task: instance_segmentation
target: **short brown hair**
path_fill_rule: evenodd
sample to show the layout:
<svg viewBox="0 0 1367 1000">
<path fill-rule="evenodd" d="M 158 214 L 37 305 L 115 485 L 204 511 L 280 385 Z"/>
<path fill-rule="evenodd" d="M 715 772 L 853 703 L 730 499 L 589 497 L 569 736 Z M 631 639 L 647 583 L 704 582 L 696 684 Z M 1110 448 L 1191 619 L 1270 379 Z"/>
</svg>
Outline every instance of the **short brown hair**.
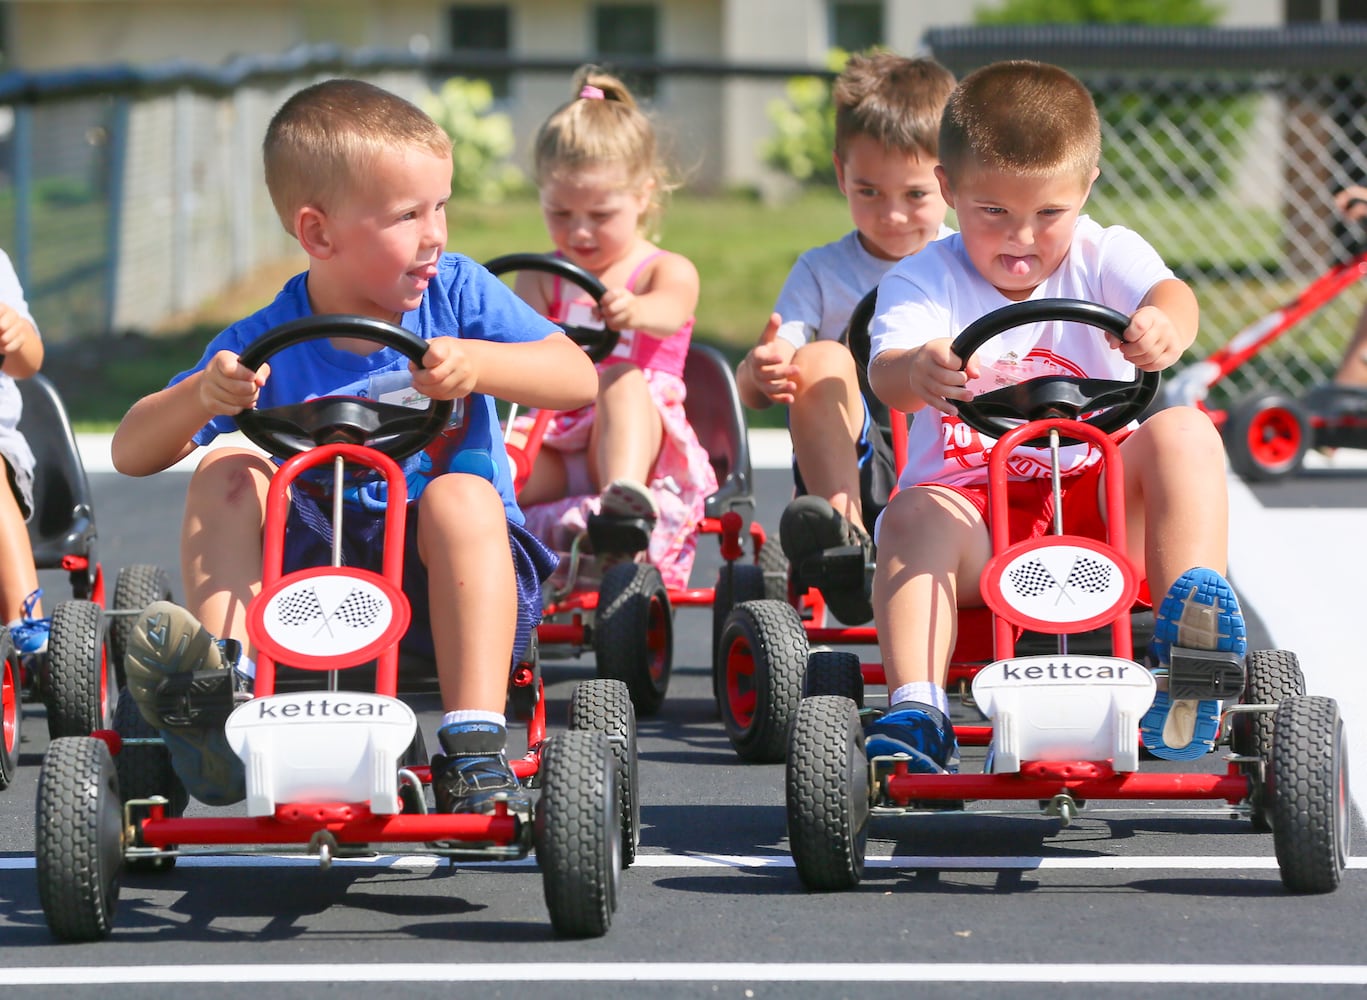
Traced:
<svg viewBox="0 0 1367 1000">
<path fill-rule="evenodd" d="M 955 78 L 949 70 L 931 58 L 907 58 L 891 52 L 882 51 L 853 55 L 833 84 L 832 96 L 835 107 L 835 155 L 844 160 L 849 142 L 856 136 L 867 135 L 885 148 L 932 159 L 938 159 L 938 135 L 942 110 L 955 85 Z"/>
<path fill-rule="evenodd" d="M 360 80 L 339 78 L 321 82 L 294 93 L 276 112 L 268 126 L 263 145 L 266 184 L 281 222 L 293 236 L 293 215 L 302 205 L 313 204 L 325 207 L 349 190 L 378 153 L 415 147 L 448 157 L 451 152 L 451 140 L 433 119 L 414 104 L 386 90 Z"/>
<path fill-rule="evenodd" d="M 940 160 L 951 181 L 976 168 L 1037 177 L 1071 172 L 1086 183 L 1099 164 L 1101 144 L 1099 117 L 1091 93 L 1075 76 L 1056 66 L 1017 59 L 995 63 L 976 70 L 962 80 L 947 102 L 940 131 Z"/>
</svg>

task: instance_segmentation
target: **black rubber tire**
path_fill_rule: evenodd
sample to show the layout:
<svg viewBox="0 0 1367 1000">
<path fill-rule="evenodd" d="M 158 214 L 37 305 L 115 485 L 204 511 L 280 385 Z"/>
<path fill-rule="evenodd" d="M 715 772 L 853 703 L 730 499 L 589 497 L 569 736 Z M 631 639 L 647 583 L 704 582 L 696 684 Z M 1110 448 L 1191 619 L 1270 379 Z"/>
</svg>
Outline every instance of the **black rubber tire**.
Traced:
<svg viewBox="0 0 1367 1000">
<path fill-rule="evenodd" d="M 1335 699 L 1321 696 L 1298 696 L 1281 701 L 1276 713 L 1275 734 L 1268 776 L 1274 845 L 1284 887 L 1296 894 L 1328 893 L 1338 887 L 1348 856 L 1351 825 L 1347 759 L 1343 725 Z"/>
<path fill-rule="evenodd" d="M 621 843 L 622 867 L 629 867 L 635 860 L 640 837 L 640 812 L 637 739 L 634 707 L 625 684 L 616 680 L 593 679 L 579 684 L 574 689 L 569 708 L 569 729 L 573 731 L 600 732 L 608 736 L 616 768 L 616 778 L 620 801 Z"/>
<path fill-rule="evenodd" d="M 767 537 L 759 551 L 757 561 L 763 573 L 765 584 L 764 599 L 788 601 L 790 594 L 789 580 L 790 572 L 789 562 L 783 552 L 777 536 Z"/>
<path fill-rule="evenodd" d="M 1306 409 L 1297 399 L 1279 392 L 1272 391 L 1258 394 L 1243 401 L 1231 408 L 1223 430 L 1223 438 L 1231 469 L 1247 481 L 1263 481 L 1281 478 L 1296 473 L 1300 468 L 1306 453 L 1313 443 L 1313 432 Z"/>
<path fill-rule="evenodd" d="M 87 736 L 94 730 L 112 728 L 114 703 L 117 698 L 117 687 L 110 672 L 110 662 L 107 653 L 107 621 L 100 606 L 91 601 L 69 600 L 58 604 L 53 610 L 43 690 L 47 707 L 49 736 L 54 739 L 66 736 Z"/>
<path fill-rule="evenodd" d="M 765 575 L 761 567 L 752 563 L 727 562 L 719 570 L 712 608 L 712 628 L 711 663 L 714 697 L 719 699 L 718 680 L 720 676 L 720 648 L 721 638 L 727 616 L 736 605 L 747 601 L 765 599 Z"/>
<path fill-rule="evenodd" d="M 560 936 L 583 938 L 602 936 L 609 930 L 617 902 L 621 876 L 621 834 L 616 783 L 616 767 L 606 734 L 568 731 L 549 740 L 543 750 L 541 765 L 542 792 L 535 806 L 534 837 L 537 860 L 543 874 L 543 890 L 553 926 Z"/>
<path fill-rule="evenodd" d="M 597 677 L 623 681 L 627 686 L 638 716 L 654 715 L 662 705 L 669 684 L 673 658 L 672 613 L 667 591 L 657 568 L 648 564 L 624 563 L 612 567 L 601 581 L 593 631 Z"/>
<path fill-rule="evenodd" d="M 857 710 L 850 699 L 822 695 L 802 700 L 790 734 L 786 774 L 786 809 L 790 849 L 799 875 L 805 887 L 814 891 L 834 891 L 854 888 L 862 878 L 870 812 L 869 772 L 864 735 Z"/>
<path fill-rule="evenodd" d="M 169 752 L 164 745 L 133 745 L 125 742 L 114 760 L 122 802 L 161 796 L 167 799 L 163 814 L 168 817 L 181 817 L 189 802 L 188 793 L 172 767 Z M 121 693 L 114 715 L 113 726 L 123 740 L 159 737 L 158 731 L 145 721 L 131 695 L 124 689 Z M 154 858 L 127 858 L 125 864 L 129 871 L 148 872 L 167 871 L 175 866 L 176 856 Z"/>
<path fill-rule="evenodd" d="M 850 698 L 861 710 L 864 706 L 864 686 L 861 662 L 858 654 L 848 651 L 818 649 L 809 653 L 803 684 L 803 698 L 826 695 Z"/>
<path fill-rule="evenodd" d="M 784 760 L 789 726 L 797 713 L 808 656 L 808 639 L 795 609 L 785 602 L 765 600 L 742 603 L 733 609 L 724 626 L 721 643 L 723 675 L 719 687 L 719 709 L 726 733 L 740 759 L 753 762 L 776 762 Z"/>
<path fill-rule="evenodd" d="M 36 817 L 36 865 L 40 903 L 53 936 L 65 941 L 97 941 L 108 937 L 112 930 L 123 860 L 123 833 L 119 787 L 114 764 L 104 741 L 87 737 L 63 737 L 50 743 L 44 758 L 38 786 Z"/>
<path fill-rule="evenodd" d="M 1237 755 L 1261 758 L 1262 764 L 1245 764 L 1241 769 L 1254 780 L 1251 818 L 1255 831 L 1265 833 L 1273 829 L 1264 781 L 1274 742 L 1275 726 L 1275 712 L 1235 714 L 1231 730 L 1231 748 Z M 1285 650 L 1255 650 L 1248 653 L 1246 662 L 1247 678 L 1242 704 L 1279 704 L 1289 698 L 1305 694 L 1305 681 L 1296 653 Z"/>
<path fill-rule="evenodd" d="M 113 611 L 140 611 L 156 601 L 174 599 L 169 576 L 161 567 L 150 564 L 136 564 L 119 569 L 109 606 Z M 109 630 L 108 649 L 119 689 L 125 685 L 124 659 L 128 645 L 128 640 L 137 621 L 137 615 L 109 614 Z"/>
</svg>

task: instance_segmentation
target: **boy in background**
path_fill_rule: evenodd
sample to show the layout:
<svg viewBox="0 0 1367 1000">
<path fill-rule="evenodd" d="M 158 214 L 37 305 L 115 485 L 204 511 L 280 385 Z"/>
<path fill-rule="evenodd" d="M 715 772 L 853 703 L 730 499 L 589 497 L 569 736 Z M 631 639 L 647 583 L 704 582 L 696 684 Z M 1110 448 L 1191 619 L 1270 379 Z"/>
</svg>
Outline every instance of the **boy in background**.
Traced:
<svg viewBox="0 0 1367 1000">
<path fill-rule="evenodd" d="M 848 625 L 867 621 L 872 613 L 862 580 L 857 588 L 803 573 L 804 564 L 828 548 L 858 545 L 868 565 L 874 553 L 868 527 L 886 503 L 896 476 L 892 451 L 863 394 L 856 362 L 841 339 L 854 308 L 896 262 L 952 231 L 944 226 L 946 207 L 936 176 L 940 114 L 955 81 L 950 71 L 929 58 L 911 59 L 883 52 L 852 57 L 832 87 L 836 110 L 834 162 L 838 186 L 848 202 L 855 229 L 837 241 L 804 252 L 791 270 L 759 342 L 738 365 L 737 379 L 742 402 L 754 409 L 787 404 L 798 496 L 785 511 L 780 522 L 780 540 L 800 591 L 816 585 L 835 616 Z"/>
</svg>

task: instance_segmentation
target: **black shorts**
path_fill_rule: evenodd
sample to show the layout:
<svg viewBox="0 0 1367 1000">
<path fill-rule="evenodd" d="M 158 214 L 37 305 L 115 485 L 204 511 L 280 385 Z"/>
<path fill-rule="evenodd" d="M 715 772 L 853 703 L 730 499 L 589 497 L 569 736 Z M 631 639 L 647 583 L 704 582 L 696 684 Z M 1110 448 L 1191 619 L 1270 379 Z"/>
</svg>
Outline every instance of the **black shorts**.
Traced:
<svg viewBox="0 0 1367 1000">
<path fill-rule="evenodd" d="M 891 441 L 890 430 L 876 419 L 875 409 L 867 395 L 862 397 L 864 405 L 864 423 L 857 445 L 857 458 L 859 470 L 862 518 L 865 525 L 872 525 L 889 501 L 897 480 L 896 463 Z M 793 474 L 797 495 L 804 495 L 808 492 L 794 457 Z M 877 409 L 887 412 L 881 404 L 877 404 Z"/>
</svg>

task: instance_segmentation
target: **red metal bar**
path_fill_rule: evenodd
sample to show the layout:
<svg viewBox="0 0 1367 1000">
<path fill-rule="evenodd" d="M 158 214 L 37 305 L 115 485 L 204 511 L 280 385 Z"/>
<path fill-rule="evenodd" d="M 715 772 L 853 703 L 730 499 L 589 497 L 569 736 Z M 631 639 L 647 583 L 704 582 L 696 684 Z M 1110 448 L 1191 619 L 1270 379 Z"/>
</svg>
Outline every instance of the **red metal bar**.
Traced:
<svg viewBox="0 0 1367 1000">
<path fill-rule="evenodd" d="M 346 443 L 333 443 L 319 446 L 300 453 L 285 461 L 273 477 L 268 491 L 263 539 L 263 587 L 268 587 L 282 576 L 285 525 L 290 503 L 288 488 L 305 471 L 331 464 L 339 455 L 344 461 L 370 468 L 384 476 L 388 489 L 381 574 L 402 591 L 404 550 L 407 507 L 407 484 L 402 470 L 392 458 L 374 449 Z M 377 657 L 376 692 L 393 697 L 397 692 L 398 664 L 398 642 Z M 274 693 L 275 660 L 267 654 L 258 650 L 254 691 L 259 697 Z"/>
<path fill-rule="evenodd" d="M 1025 441 L 1046 435 L 1055 428 L 1061 436 L 1083 440 L 1100 450 L 1106 496 L 1107 544 L 1122 558 L 1127 558 L 1123 466 L 1117 442 L 1108 434 L 1079 421 L 1051 418 L 1026 423 L 1011 429 L 998 440 L 989 453 L 989 524 L 1009 526 L 1009 505 L 1006 463 L 1016 448 Z M 1114 656 L 1132 658 L 1132 643 L 1129 608 L 1124 608 L 1111 622 Z M 1005 659 L 1014 655 L 1015 627 L 999 615 L 995 620 L 996 659 Z M 998 555 L 1014 544 L 1007 529 L 994 532 L 992 539 L 993 554 Z"/>
<path fill-rule="evenodd" d="M 537 626 L 536 635 L 540 643 L 551 645 L 569 645 L 581 647 L 585 644 L 586 635 L 582 619 L 577 616 L 572 623 L 550 623 L 544 622 Z"/>
<path fill-rule="evenodd" d="M 671 607 L 694 607 L 698 606 L 707 607 L 714 603 L 714 588 L 693 588 L 681 590 L 669 590 L 668 595 Z"/>
<path fill-rule="evenodd" d="M 1057 779 L 1029 779 L 1016 774 L 894 775 L 886 779 L 887 794 L 896 801 L 947 799 L 1028 800 L 1048 799 L 1066 790 L 1076 798 L 1091 800 L 1114 799 L 1220 799 L 1233 804 L 1241 803 L 1250 794 L 1249 779 L 1241 774 L 1141 773 L 1134 772 L 1099 778 Z"/>
<path fill-rule="evenodd" d="M 858 626 L 856 627 L 810 627 L 805 629 L 809 642 L 817 644 L 878 644 L 877 630 L 872 626 Z"/>
<path fill-rule="evenodd" d="M 414 842 L 453 840 L 509 844 L 517 837 L 517 820 L 509 815 L 440 814 L 379 816 L 369 813 L 355 820 L 323 823 L 284 822 L 274 817 L 162 818 L 142 820 L 140 842 L 151 847 L 218 844 L 233 845 L 308 844 L 316 832 L 326 830 L 343 843 Z"/>
</svg>

